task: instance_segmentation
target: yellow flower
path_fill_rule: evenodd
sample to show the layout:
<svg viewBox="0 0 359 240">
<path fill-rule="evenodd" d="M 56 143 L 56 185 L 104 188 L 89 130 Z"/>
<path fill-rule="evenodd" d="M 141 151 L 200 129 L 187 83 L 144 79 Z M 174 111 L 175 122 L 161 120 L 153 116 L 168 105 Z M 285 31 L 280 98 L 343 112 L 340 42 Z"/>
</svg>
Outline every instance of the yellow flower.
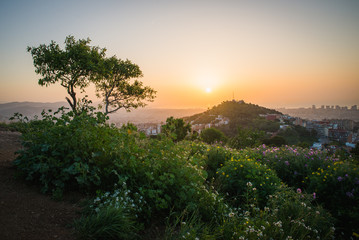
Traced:
<svg viewBox="0 0 359 240">
<path fill-rule="evenodd" d="M 222 172 L 222 175 L 225 175 L 225 172 Z"/>
<path fill-rule="evenodd" d="M 227 173 L 226 177 L 228 178 L 229 176 Z"/>
</svg>

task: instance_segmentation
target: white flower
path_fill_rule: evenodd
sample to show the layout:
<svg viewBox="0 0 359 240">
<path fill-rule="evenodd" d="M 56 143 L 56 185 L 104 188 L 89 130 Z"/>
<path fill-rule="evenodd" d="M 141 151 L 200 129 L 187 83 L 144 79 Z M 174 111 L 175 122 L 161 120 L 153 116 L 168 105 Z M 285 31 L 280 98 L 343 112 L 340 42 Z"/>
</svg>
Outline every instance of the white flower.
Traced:
<svg viewBox="0 0 359 240">
<path fill-rule="evenodd" d="M 252 185 L 252 183 L 251 182 L 247 182 L 247 186 L 251 187 Z"/>
</svg>

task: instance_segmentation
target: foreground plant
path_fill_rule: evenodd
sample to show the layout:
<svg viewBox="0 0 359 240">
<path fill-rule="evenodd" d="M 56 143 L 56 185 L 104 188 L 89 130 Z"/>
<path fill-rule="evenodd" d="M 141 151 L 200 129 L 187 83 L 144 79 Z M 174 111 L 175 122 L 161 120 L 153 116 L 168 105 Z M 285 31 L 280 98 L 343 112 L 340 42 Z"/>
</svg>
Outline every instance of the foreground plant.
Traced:
<svg viewBox="0 0 359 240">
<path fill-rule="evenodd" d="M 117 208 L 113 206 L 108 206 L 100 209 L 98 211 L 87 216 L 85 216 L 76 221 L 74 225 L 78 235 L 79 239 L 93 240 L 104 239 L 110 240 L 127 239 L 137 239 L 139 229 L 133 217 L 127 212 L 125 208 Z"/>
</svg>

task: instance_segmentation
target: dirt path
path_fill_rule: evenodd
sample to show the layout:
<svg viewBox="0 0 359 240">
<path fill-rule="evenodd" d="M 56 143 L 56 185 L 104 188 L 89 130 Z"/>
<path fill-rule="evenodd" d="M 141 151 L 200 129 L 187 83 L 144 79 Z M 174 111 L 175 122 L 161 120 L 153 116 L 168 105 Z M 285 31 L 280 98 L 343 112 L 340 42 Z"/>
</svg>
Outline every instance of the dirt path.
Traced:
<svg viewBox="0 0 359 240">
<path fill-rule="evenodd" d="M 80 217 L 78 213 L 79 209 L 75 204 L 68 201 L 57 202 L 53 200 L 48 196 L 41 194 L 38 187 L 28 185 L 20 180 L 14 179 L 15 170 L 10 163 L 16 158 L 14 152 L 21 148 L 20 139 L 20 134 L 12 132 L 0 131 L 0 239 L 3 240 L 21 239 L 32 240 L 71 239 L 75 239 L 71 228 L 69 225 L 75 218 Z"/>
</svg>

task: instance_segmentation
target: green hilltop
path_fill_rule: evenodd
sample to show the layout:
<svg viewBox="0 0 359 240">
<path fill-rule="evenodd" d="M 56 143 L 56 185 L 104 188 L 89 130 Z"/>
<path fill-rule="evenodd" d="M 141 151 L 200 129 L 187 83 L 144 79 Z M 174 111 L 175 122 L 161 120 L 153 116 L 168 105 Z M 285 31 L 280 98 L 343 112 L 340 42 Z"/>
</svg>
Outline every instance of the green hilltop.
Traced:
<svg viewBox="0 0 359 240">
<path fill-rule="evenodd" d="M 264 117 L 260 117 L 260 115 L 272 114 L 276 114 L 283 115 L 280 112 L 253 104 L 242 101 L 237 101 L 233 100 L 231 101 L 225 101 L 218 105 L 213 107 L 202 113 L 196 114 L 192 116 L 186 117 L 185 116 L 184 120 L 192 124 L 215 124 L 220 121 L 217 116 L 220 116 L 228 120 L 228 124 L 220 124 L 217 128 L 221 130 L 228 136 L 234 136 L 237 132 L 238 127 L 255 129 L 264 131 L 269 132 L 276 132 L 279 128 L 279 122 L 266 120 Z"/>
</svg>

